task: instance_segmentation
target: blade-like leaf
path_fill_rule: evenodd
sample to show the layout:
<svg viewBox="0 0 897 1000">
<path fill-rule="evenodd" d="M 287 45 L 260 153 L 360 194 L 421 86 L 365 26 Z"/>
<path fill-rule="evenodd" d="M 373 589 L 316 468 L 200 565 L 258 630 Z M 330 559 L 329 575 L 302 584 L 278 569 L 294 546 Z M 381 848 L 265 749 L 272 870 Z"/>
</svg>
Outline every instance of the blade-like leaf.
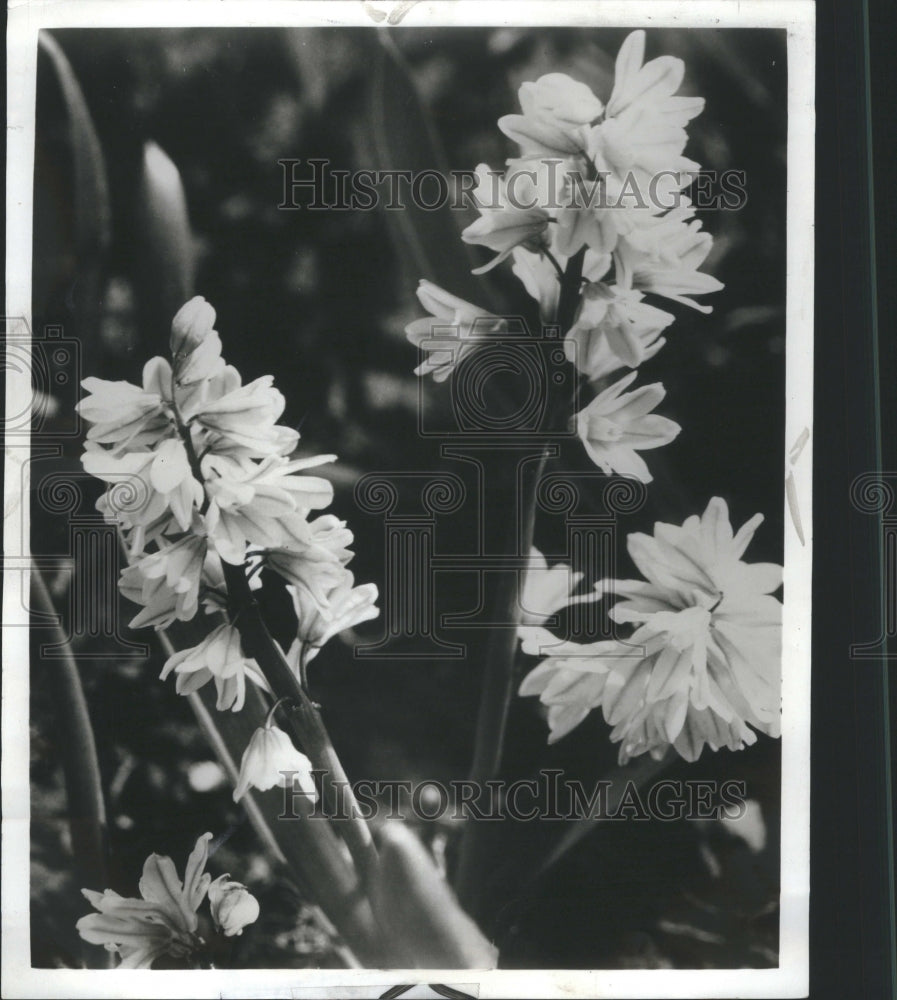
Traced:
<svg viewBox="0 0 897 1000">
<path fill-rule="evenodd" d="M 436 170 L 450 181 L 445 157 L 430 117 L 420 100 L 406 62 L 386 30 L 374 32 L 379 43 L 374 58 L 373 84 L 370 91 L 368 148 L 372 151 L 376 168 L 383 171 L 396 170 L 411 171 L 412 176 Z M 386 212 L 397 245 L 413 278 L 426 278 L 466 300 L 476 302 L 483 297 L 483 284 L 470 274 L 477 262 L 460 238 L 461 228 L 476 217 L 476 212 L 452 209 L 450 198 L 440 207 L 431 210 L 413 205 L 406 191 L 402 210 Z M 381 203 L 388 202 L 389 190 L 387 186 L 381 192 Z"/>
<path fill-rule="evenodd" d="M 167 338 L 171 319 L 177 311 L 193 294 L 195 267 L 195 255 L 185 193 L 178 169 L 163 149 L 153 142 L 144 144 L 140 179 L 137 191 L 137 224 L 141 239 L 136 253 L 135 272 L 138 279 L 141 310 L 145 332 L 151 349 L 162 349 L 162 344 L 157 342 L 159 337 Z"/>
<path fill-rule="evenodd" d="M 109 245 L 111 233 L 111 212 L 105 163 L 97 134 L 82 92 L 68 59 L 52 35 L 42 31 L 39 37 L 39 48 L 45 54 L 53 68 L 61 93 L 67 117 L 67 129 L 71 148 L 76 239 L 79 257 L 101 254 Z"/>
<path fill-rule="evenodd" d="M 39 35 L 40 69 L 49 70 L 51 77 L 39 76 L 40 112 L 37 118 L 35 153 L 35 246 L 42 249 L 35 257 L 33 289 L 36 316 L 45 315 L 56 323 L 64 316 L 75 323 L 71 331 L 82 343 L 82 363 L 99 326 L 104 277 L 103 270 L 111 238 L 111 212 L 106 165 L 97 134 L 80 86 L 65 53 L 51 34 L 43 30 Z M 55 93 L 40 86 L 42 78 L 55 84 Z"/>
<path fill-rule="evenodd" d="M 380 830 L 380 869 L 374 893 L 377 911 L 390 936 L 402 950 L 402 958 L 419 968 L 496 968 L 498 952 L 484 936 L 470 916 L 462 909 L 423 845 L 407 826 L 400 822 L 389 821 Z"/>
</svg>

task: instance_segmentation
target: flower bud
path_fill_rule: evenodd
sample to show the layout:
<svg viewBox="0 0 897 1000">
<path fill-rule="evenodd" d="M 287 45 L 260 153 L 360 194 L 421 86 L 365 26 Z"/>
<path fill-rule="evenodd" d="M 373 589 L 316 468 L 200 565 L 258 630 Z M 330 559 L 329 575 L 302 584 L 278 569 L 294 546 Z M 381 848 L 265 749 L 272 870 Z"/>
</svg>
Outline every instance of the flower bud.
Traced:
<svg viewBox="0 0 897 1000">
<path fill-rule="evenodd" d="M 257 920 L 260 910 L 258 901 L 242 884 L 229 879 L 229 875 L 225 874 L 216 879 L 210 884 L 208 892 L 212 916 L 218 930 L 228 937 L 242 934 L 243 928 Z"/>
<path fill-rule="evenodd" d="M 170 348 L 173 356 L 182 358 L 187 356 L 201 344 L 212 331 L 216 317 L 215 309 L 201 296 L 196 296 L 181 307 L 173 319 L 171 329 Z"/>
</svg>

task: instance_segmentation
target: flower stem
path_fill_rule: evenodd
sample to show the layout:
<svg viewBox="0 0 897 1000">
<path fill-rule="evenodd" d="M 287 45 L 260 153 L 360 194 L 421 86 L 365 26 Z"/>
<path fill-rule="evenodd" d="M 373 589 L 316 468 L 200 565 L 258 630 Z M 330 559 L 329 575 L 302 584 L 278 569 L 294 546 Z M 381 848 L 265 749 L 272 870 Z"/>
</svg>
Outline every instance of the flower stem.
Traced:
<svg viewBox="0 0 897 1000">
<path fill-rule="evenodd" d="M 357 893 L 358 875 L 353 871 L 350 878 L 346 871 L 348 863 L 330 827 L 311 822 L 284 825 L 277 822 L 277 806 L 268 801 L 262 806 L 250 790 L 241 800 L 251 825 L 273 863 L 287 866 L 303 893 L 311 900 L 318 920 L 332 940 L 334 950 L 346 967 L 360 967 L 361 963 L 351 949 L 375 964 L 383 960 L 372 916 L 366 900 Z M 217 713 L 207 705 L 210 696 L 200 691 L 188 694 L 188 700 L 204 735 L 226 773 L 231 784 L 237 784 L 239 768 L 231 753 L 233 747 L 237 753 L 247 740 L 246 723 L 231 713 Z M 174 647 L 164 631 L 156 634 L 167 657 L 174 654 Z M 339 940 L 342 935 L 352 946 Z M 331 918 L 339 924 L 338 931 Z"/>
<path fill-rule="evenodd" d="M 274 702 L 267 714 L 264 725 L 268 729 L 272 728 L 276 712 L 281 705 L 289 700 L 286 698 L 281 698 Z"/>
<path fill-rule="evenodd" d="M 573 325 L 580 295 L 580 289 L 586 248 L 584 247 L 568 259 L 567 265 L 561 280 L 561 289 L 558 303 L 557 322 L 564 333 Z"/>
<path fill-rule="evenodd" d="M 520 605 L 518 589 L 519 575 L 508 573 L 497 597 L 499 621 L 515 624 L 492 628 L 487 648 L 485 674 L 477 722 L 474 755 L 470 779 L 480 787 L 500 773 L 508 718 L 516 684 L 515 672 L 518 642 L 516 625 L 519 621 Z M 488 833 L 485 824 L 471 821 L 465 825 L 454 881 L 461 902 L 476 919 L 479 915 L 483 872 L 488 858 Z M 569 259 L 561 277 L 557 322 L 563 332 L 572 326 L 578 304 L 585 252 L 584 247 Z M 546 445 L 523 487 L 520 544 L 524 553 L 530 552 L 534 535 L 536 490 L 548 457 L 550 445 Z M 512 556 L 517 553 L 517 537 L 509 538 Z M 570 404 L 564 399 L 565 408 Z"/>
<path fill-rule="evenodd" d="M 500 616 L 499 621 L 513 623 L 492 628 L 486 650 L 486 667 L 477 722 L 474 756 L 469 779 L 481 787 L 500 772 L 508 718 L 515 687 L 515 670 L 517 647 L 517 625 L 520 613 L 517 574 L 507 573 L 496 598 Z M 476 920 L 482 880 L 481 873 L 488 853 L 485 841 L 488 834 L 484 823 L 469 820 L 464 829 L 454 883 L 461 903 Z M 522 531 L 522 551 L 529 552 L 532 543 L 535 512 L 535 489 L 545 465 L 549 448 L 546 444 L 525 489 Z"/>
<path fill-rule="evenodd" d="M 225 578 L 232 605 L 241 610 L 237 625 L 246 655 L 253 657 L 270 685 L 276 699 L 287 699 L 291 703 L 290 710 L 284 713 L 295 738 L 317 769 L 323 772 L 323 788 L 334 803 L 333 819 L 344 839 L 365 885 L 371 885 L 378 866 L 378 855 L 369 829 L 361 814 L 345 773 L 316 705 L 310 699 L 283 656 L 270 634 L 250 590 L 243 567 L 224 563 Z"/>
<path fill-rule="evenodd" d="M 542 252 L 552 265 L 557 273 L 558 277 L 562 282 L 564 279 L 564 271 L 555 257 L 548 248 L 542 250 Z"/>
</svg>

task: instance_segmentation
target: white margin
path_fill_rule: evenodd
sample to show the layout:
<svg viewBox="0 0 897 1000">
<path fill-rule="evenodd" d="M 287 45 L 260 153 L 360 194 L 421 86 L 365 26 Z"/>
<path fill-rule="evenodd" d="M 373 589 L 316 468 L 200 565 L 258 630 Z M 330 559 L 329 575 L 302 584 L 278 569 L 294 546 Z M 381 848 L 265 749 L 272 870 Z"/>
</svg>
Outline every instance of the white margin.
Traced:
<svg viewBox="0 0 897 1000">
<path fill-rule="evenodd" d="M 341 970 L 226 970 L 204 972 L 48 970 L 30 968 L 29 907 L 29 752 L 27 589 L 24 573 L 3 573 L 2 773 L 2 997 L 279 997 L 310 996 L 309 987 L 320 986 L 320 996 L 338 996 L 341 986 L 366 984 L 382 990 L 398 982 L 478 982 L 481 998 L 550 997 L 640 998 L 804 997 L 808 990 L 811 554 L 812 550 L 813 294 L 815 4 L 810 0 L 689 0 L 557 0 L 546 2 L 495 0 L 433 0 L 413 6 L 398 27 L 442 26 L 559 25 L 599 27 L 776 27 L 788 31 L 788 109 L 786 451 L 806 427 L 811 437 L 799 460 L 790 467 L 799 499 L 806 544 L 800 542 L 786 507 L 783 651 L 782 840 L 780 965 L 778 969 L 577 971 Z M 248 0 L 181 0 L 175 4 L 148 0 L 10 0 L 8 24 L 6 315 L 31 320 L 32 214 L 35 91 L 38 31 L 53 27 L 299 26 L 374 25 L 366 7 L 386 12 L 390 5 L 342 0 Z M 28 509 L 22 502 L 22 471 L 29 453 L 24 441 L 5 453 L 5 555 L 27 555 Z M 9 370 L 5 413 L 9 421 L 31 400 L 30 374 Z"/>
</svg>

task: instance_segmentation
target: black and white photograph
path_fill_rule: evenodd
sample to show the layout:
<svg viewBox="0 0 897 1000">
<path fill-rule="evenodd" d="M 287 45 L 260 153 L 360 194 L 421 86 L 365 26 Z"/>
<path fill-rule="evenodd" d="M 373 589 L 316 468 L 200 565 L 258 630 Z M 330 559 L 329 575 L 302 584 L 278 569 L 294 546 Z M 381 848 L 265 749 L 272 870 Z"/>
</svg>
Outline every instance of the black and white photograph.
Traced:
<svg viewBox="0 0 897 1000">
<path fill-rule="evenodd" d="M 121 4 L 28 4 L 10 12 L 8 247 L 6 358 L 3 731 L 4 975 L 10 996 L 382 997 L 799 996 L 807 995 L 813 402 L 813 3 L 339 3 Z"/>
</svg>

